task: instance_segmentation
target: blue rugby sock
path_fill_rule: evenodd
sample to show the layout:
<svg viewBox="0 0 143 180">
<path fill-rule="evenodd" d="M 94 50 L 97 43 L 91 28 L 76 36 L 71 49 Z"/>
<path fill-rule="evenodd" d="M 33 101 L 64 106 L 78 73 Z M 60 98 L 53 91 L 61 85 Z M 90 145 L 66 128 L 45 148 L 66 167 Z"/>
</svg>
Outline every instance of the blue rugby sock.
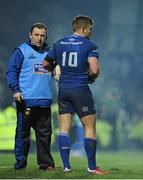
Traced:
<svg viewBox="0 0 143 180">
<path fill-rule="evenodd" d="M 65 167 L 66 167 L 70 169 L 71 168 L 69 160 L 70 148 L 70 139 L 68 134 L 60 133 L 58 136 L 58 144 L 60 152 L 61 158 L 65 169 Z"/>
<path fill-rule="evenodd" d="M 96 140 L 94 139 L 88 138 L 84 138 L 84 146 L 88 161 L 88 168 L 92 170 L 94 170 L 96 167 Z"/>
</svg>

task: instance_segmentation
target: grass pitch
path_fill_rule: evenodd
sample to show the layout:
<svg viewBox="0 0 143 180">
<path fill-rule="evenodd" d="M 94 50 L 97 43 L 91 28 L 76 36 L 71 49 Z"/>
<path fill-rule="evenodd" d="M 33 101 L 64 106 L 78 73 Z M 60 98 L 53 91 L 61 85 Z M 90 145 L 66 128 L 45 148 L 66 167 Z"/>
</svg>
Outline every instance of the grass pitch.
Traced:
<svg viewBox="0 0 143 180">
<path fill-rule="evenodd" d="M 37 165 L 36 162 L 36 154 L 30 154 L 28 160 L 28 165 L 26 169 L 20 170 L 15 170 L 13 169 L 13 165 L 15 161 L 14 156 L 13 154 L 0 154 L 0 179 L 143 179 L 143 152 L 133 152 L 127 151 L 129 152 L 111 152 L 97 153 L 97 161 L 99 166 L 104 169 L 109 171 L 109 175 L 99 175 L 89 174 L 86 170 L 87 162 L 86 164 L 86 159 L 84 156 L 83 158 L 79 157 L 71 157 L 72 172 L 66 173 L 63 172 L 62 164 L 58 153 L 53 154 L 55 160 L 56 166 L 56 170 L 53 172 L 46 172 L 42 170 L 39 170 Z"/>
</svg>

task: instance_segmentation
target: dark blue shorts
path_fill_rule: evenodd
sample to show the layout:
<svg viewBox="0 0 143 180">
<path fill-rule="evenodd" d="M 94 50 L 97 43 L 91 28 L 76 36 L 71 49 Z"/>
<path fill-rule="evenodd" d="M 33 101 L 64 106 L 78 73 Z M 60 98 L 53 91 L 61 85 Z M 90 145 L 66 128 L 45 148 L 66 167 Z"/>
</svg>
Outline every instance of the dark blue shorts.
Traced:
<svg viewBox="0 0 143 180">
<path fill-rule="evenodd" d="M 95 114 L 96 112 L 94 102 L 92 96 L 92 94 L 88 86 L 84 87 L 71 89 L 67 88 L 59 88 L 58 100 L 59 108 L 59 114 L 64 114 L 69 113 L 74 114 L 76 112 L 79 117 L 79 118 L 83 117 L 87 115 Z"/>
</svg>

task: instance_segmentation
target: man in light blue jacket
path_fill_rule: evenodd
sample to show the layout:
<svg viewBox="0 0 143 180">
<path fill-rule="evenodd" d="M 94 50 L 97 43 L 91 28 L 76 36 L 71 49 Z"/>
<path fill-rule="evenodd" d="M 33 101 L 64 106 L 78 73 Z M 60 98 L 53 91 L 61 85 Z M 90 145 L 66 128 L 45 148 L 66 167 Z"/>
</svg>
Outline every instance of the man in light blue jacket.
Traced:
<svg viewBox="0 0 143 180">
<path fill-rule="evenodd" d="M 13 92 L 13 96 L 16 103 L 17 115 L 17 123 L 15 139 L 15 152 L 16 162 L 14 166 L 15 169 L 19 169 L 26 168 L 27 164 L 27 159 L 30 146 L 30 131 L 31 127 L 34 129 L 36 138 L 37 152 L 37 162 L 39 166 L 39 169 L 48 170 L 54 169 L 55 165 L 50 150 L 52 129 L 51 124 L 51 111 L 52 95 L 51 72 L 50 72 L 42 67 L 42 62 L 48 52 L 49 48 L 46 42 L 47 38 L 47 33 L 48 29 L 43 23 L 37 23 L 32 26 L 29 34 L 30 40 L 29 42 L 26 42 L 18 46 L 14 51 L 10 59 L 6 76 L 7 81 L 10 88 Z"/>
</svg>

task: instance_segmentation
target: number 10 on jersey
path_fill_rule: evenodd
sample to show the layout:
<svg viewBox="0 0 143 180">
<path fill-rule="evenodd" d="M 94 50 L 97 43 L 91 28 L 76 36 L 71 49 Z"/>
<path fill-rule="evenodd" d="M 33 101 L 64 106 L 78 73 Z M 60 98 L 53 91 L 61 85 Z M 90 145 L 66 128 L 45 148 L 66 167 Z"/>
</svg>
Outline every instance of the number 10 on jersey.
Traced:
<svg viewBox="0 0 143 180">
<path fill-rule="evenodd" d="M 67 59 L 68 63 L 68 66 L 71 67 L 77 67 L 77 52 L 73 52 L 67 53 L 68 52 L 63 52 L 62 57 L 62 66 L 65 66 L 66 62 Z"/>
</svg>

